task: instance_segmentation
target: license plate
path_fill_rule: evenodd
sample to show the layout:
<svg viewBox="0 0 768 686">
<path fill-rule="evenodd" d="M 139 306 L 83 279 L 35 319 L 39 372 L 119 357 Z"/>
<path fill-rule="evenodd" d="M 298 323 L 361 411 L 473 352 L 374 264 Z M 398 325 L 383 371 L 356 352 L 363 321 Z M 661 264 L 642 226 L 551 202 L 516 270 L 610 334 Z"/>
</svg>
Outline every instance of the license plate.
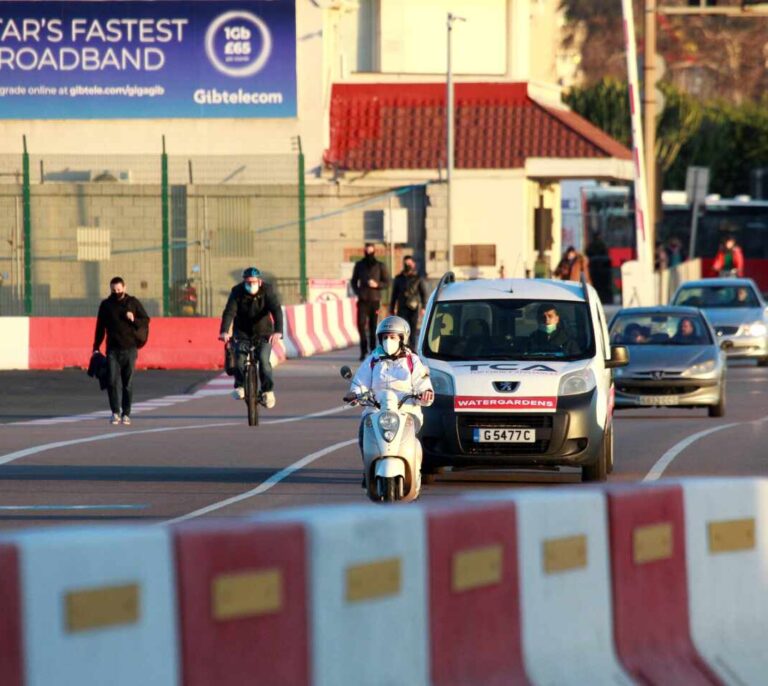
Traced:
<svg viewBox="0 0 768 686">
<path fill-rule="evenodd" d="M 672 395 L 670 396 L 640 396 L 639 400 L 642 405 L 679 405 L 679 397 Z"/>
<path fill-rule="evenodd" d="M 536 439 L 534 429 L 503 429 L 477 428 L 473 430 L 474 436 L 474 442 L 509 443 L 533 443 Z"/>
</svg>

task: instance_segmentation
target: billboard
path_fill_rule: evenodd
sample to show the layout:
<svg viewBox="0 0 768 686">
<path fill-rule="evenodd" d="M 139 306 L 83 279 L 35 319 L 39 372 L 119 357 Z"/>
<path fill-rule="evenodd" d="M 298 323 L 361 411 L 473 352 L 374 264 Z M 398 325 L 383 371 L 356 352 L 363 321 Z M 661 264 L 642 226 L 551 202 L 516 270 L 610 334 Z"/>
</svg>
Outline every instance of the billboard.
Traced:
<svg viewBox="0 0 768 686">
<path fill-rule="evenodd" d="M 20 2 L 0 1 L 0 119 L 206 118 L 284 118 L 296 116 L 296 37 L 294 0 L 202 0 L 34 1 Z"/>
</svg>

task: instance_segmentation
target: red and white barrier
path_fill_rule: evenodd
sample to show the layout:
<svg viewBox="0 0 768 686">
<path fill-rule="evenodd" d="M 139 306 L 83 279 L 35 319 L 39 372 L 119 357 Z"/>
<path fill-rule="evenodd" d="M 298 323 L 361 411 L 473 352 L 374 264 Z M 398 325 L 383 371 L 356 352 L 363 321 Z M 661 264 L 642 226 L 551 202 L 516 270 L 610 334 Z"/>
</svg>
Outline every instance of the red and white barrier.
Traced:
<svg viewBox="0 0 768 686">
<path fill-rule="evenodd" d="M 183 673 L 183 686 L 239 686 L 244 683 L 309 685 L 309 641 L 307 607 L 307 574 L 305 536 L 303 526 L 287 524 L 259 525 L 252 522 L 179 527 L 175 532 Z"/>
<path fill-rule="evenodd" d="M 153 684 L 172 686 L 178 682 L 175 586 L 169 531 L 147 527 L 130 529 L 96 528 L 87 530 L 69 529 L 50 530 L 19 535 L 13 541 L 18 563 L 18 601 L 13 607 L 20 613 L 15 625 L 22 635 L 16 641 L 20 647 L 21 682 L 27 686 L 48 686 L 52 684 L 75 684 L 86 686 Z M 13 683 L 0 673 L 0 683 Z M 6 548 L 5 572 L 13 561 L 8 561 Z"/>
<path fill-rule="evenodd" d="M 0 542 L 0 683 L 7 686 L 54 684 L 238 684 L 242 683 L 455 685 L 462 684 L 761 684 L 768 669 L 762 643 L 768 606 L 765 527 L 768 480 L 727 480 L 667 482 L 654 485 L 516 492 L 450 500 L 435 506 L 330 506 L 262 513 L 252 519 L 185 524 L 175 527 L 59 529 L 11 535 Z"/>
<path fill-rule="evenodd" d="M 94 335 L 95 317 L 0 317 L 0 369 L 62 369 L 68 367 L 87 367 Z M 223 345 L 218 341 L 220 319 L 196 317 L 166 318 L 157 317 L 151 320 L 149 342 L 139 352 L 137 367 L 141 369 L 221 369 L 224 361 Z M 284 338 L 273 350 L 272 362 L 276 365 L 288 358 L 302 357 L 347 347 L 360 341 L 353 323 L 355 303 L 351 298 L 304 305 L 284 307 Z"/>
<path fill-rule="evenodd" d="M 699 652 L 726 684 L 757 684 L 765 682 L 768 671 L 768 653 L 761 641 L 754 641 L 753 637 L 764 636 L 768 614 L 768 541 L 765 533 L 768 528 L 768 481 L 743 479 L 721 480 L 697 479 L 682 483 L 686 517 L 686 546 L 688 558 L 687 570 L 692 638 Z"/>
<path fill-rule="evenodd" d="M 628 671 L 642 683 L 712 686 L 721 682 L 695 649 L 690 636 L 686 563 L 684 510 L 682 488 L 676 485 L 659 485 L 654 487 L 640 486 L 611 489 L 607 491 L 610 534 L 615 640 L 620 659 Z"/>
</svg>

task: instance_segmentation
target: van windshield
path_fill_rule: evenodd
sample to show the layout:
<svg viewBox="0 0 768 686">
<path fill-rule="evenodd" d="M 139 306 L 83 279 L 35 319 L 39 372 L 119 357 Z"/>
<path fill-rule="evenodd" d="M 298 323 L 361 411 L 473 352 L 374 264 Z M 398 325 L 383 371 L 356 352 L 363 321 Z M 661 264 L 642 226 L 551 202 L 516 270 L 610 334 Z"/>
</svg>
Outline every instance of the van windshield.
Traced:
<svg viewBox="0 0 768 686">
<path fill-rule="evenodd" d="M 595 353 L 594 335 L 588 307 L 584 302 L 500 299 L 477 301 L 442 301 L 437 303 L 431 315 L 422 351 L 426 357 L 451 361 L 488 360 L 574 360 L 593 357 Z"/>
</svg>

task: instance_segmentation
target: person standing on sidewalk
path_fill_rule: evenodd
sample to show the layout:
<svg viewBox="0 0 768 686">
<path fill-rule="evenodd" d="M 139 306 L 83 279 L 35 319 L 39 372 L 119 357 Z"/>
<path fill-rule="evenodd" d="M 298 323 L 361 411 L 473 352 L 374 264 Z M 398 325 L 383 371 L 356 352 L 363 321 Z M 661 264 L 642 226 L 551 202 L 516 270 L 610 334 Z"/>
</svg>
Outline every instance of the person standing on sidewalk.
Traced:
<svg viewBox="0 0 768 686">
<path fill-rule="evenodd" d="M 373 351 L 377 346 L 376 331 L 381 300 L 381 292 L 389 285 L 389 276 L 385 265 L 376 259 L 374 243 L 365 243 L 365 257 L 355 264 L 351 281 L 352 290 L 358 298 L 357 323 L 360 339 L 360 360 L 364 360 L 369 351 Z"/>
<path fill-rule="evenodd" d="M 98 353 L 106 334 L 106 350 L 108 377 L 108 394 L 111 413 L 111 424 L 131 425 L 131 413 L 133 378 L 139 348 L 146 342 L 148 331 L 149 317 L 139 300 L 126 292 L 123 279 L 117 275 L 110 282 L 110 296 L 101 302 L 98 311 L 93 348 L 93 354 Z M 122 385 L 122 395 L 118 392 Z"/>
<path fill-rule="evenodd" d="M 410 327 L 410 335 L 407 344 L 413 350 L 417 337 L 417 327 L 420 313 L 425 310 L 428 295 L 425 282 L 416 269 L 416 264 L 411 254 L 403 257 L 403 270 L 394 278 L 390 306 L 390 314 L 396 315 L 404 319 Z"/>
</svg>

